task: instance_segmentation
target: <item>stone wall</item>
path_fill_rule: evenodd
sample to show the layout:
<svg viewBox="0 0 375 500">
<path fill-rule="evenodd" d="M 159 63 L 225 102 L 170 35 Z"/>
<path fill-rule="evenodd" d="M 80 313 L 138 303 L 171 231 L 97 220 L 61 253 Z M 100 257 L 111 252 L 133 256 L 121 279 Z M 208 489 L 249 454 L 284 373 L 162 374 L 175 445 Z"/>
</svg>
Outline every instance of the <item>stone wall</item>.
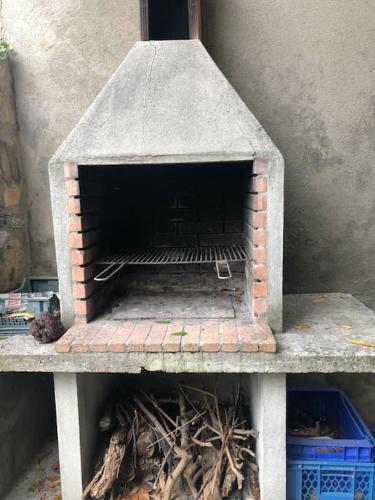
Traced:
<svg viewBox="0 0 375 500">
<path fill-rule="evenodd" d="M 30 256 L 26 204 L 26 193 L 21 174 L 20 151 L 18 136 L 17 123 L 12 84 L 12 78 L 8 59 L 0 60 L 0 263 L 0 292 L 15 288 L 30 271 Z"/>
</svg>

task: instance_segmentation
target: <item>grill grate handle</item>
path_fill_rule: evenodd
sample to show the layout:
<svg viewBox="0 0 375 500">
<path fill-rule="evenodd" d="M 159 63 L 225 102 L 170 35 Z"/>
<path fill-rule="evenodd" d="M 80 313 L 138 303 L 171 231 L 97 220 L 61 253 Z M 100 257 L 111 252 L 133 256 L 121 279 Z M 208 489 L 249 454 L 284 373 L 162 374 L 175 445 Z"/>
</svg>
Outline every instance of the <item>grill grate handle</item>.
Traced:
<svg viewBox="0 0 375 500">
<path fill-rule="evenodd" d="M 217 275 L 218 279 L 224 280 L 229 279 L 233 276 L 232 275 L 229 264 L 227 260 L 219 260 L 215 262 Z M 222 274 L 222 270 L 223 270 L 225 274 Z"/>
<path fill-rule="evenodd" d="M 96 281 L 107 281 L 110 279 L 122 269 L 127 263 L 128 262 L 123 262 L 119 264 L 113 263 L 107 267 L 93 278 Z M 113 269 L 112 272 L 111 271 L 110 273 L 111 269 Z"/>
</svg>

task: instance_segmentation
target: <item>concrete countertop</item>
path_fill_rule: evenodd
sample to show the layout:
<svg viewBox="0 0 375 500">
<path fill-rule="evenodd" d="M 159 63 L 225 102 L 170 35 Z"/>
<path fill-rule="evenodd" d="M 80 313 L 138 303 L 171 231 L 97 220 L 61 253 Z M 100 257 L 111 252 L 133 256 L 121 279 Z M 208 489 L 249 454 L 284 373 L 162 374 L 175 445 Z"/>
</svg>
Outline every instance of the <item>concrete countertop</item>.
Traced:
<svg viewBox="0 0 375 500">
<path fill-rule="evenodd" d="M 258 352 L 254 353 L 201 353 L 74 353 L 60 354 L 56 353 L 54 344 L 44 345 L 38 344 L 31 336 L 17 335 L 0 341 L 0 371 L 20 372 L 53 372 L 138 373 L 142 371 L 187 372 L 213 373 L 217 372 L 246 373 L 290 373 L 375 372 L 375 347 L 369 347 L 353 344 L 352 340 L 366 341 L 375 344 L 375 312 L 369 309 L 349 294 L 316 294 L 288 295 L 284 297 L 284 333 L 276 335 L 278 350 L 276 354 Z"/>
</svg>

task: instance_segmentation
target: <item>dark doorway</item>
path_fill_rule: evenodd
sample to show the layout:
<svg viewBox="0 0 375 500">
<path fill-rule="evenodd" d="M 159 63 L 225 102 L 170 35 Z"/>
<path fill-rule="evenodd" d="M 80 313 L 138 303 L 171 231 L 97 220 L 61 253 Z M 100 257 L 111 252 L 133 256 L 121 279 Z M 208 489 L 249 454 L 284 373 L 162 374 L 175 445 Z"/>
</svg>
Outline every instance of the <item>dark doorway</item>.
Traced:
<svg viewBox="0 0 375 500">
<path fill-rule="evenodd" d="M 148 0 L 149 28 L 149 40 L 170 40 L 189 39 L 189 23 L 188 0 Z"/>
<path fill-rule="evenodd" d="M 158 41 L 163 40 L 201 39 L 201 23 L 200 0 L 140 0 L 141 28 L 141 38 L 143 41 L 150 40 Z"/>
</svg>

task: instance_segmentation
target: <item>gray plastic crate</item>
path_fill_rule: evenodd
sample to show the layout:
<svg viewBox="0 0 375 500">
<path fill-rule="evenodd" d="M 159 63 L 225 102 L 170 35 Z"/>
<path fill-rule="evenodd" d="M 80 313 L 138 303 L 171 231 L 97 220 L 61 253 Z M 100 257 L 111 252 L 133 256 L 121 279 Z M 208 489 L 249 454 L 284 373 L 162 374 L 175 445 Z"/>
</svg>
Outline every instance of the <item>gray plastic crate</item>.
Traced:
<svg viewBox="0 0 375 500">
<path fill-rule="evenodd" d="M 25 278 L 24 278 L 19 288 L 13 291 L 16 292 L 27 293 L 38 292 L 59 292 L 59 287 L 58 278 L 55 276 L 46 276 L 40 277 L 30 276 Z"/>
<path fill-rule="evenodd" d="M 22 318 L 13 318 L 8 316 L 4 313 L 0 313 L 0 335 L 22 334 L 26 334 L 29 329 L 29 323 Z"/>
<path fill-rule="evenodd" d="M 57 277 L 53 276 L 39 277 L 30 276 L 24 279 L 20 287 L 10 293 L 15 294 L 13 299 L 20 302 L 26 307 L 27 311 L 38 317 L 42 311 L 46 311 L 50 310 L 53 303 L 52 298 L 57 295 L 59 290 Z M 27 333 L 29 329 L 29 322 L 22 318 L 12 317 L 6 314 L 6 305 L 9 297 L 4 295 L 2 298 L 0 295 L 0 334 L 4 335 L 19 333 Z"/>
</svg>

